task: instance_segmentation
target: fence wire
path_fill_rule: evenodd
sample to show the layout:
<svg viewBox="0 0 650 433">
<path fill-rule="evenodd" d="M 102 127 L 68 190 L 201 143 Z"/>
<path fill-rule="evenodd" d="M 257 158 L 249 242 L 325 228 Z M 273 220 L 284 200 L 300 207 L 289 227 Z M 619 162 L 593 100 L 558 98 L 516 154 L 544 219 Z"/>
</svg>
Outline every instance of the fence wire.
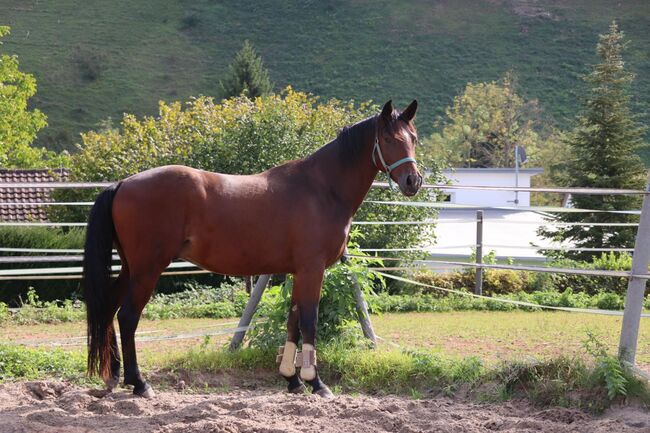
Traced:
<svg viewBox="0 0 650 433">
<path fill-rule="evenodd" d="M 382 272 L 378 270 L 373 270 L 377 274 L 390 279 L 437 290 L 449 293 L 481 299 L 520 306 L 527 307 L 562 311 L 578 313 L 592 314 L 614 316 L 619 316 L 621 317 L 625 314 L 621 311 L 577 308 L 549 306 L 522 301 L 513 300 L 476 294 L 469 292 L 445 288 L 429 284 L 423 283 L 410 279 Z M 650 317 L 649 313 L 642 313 L 641 317 L 646 318 Z"/>
</svg>

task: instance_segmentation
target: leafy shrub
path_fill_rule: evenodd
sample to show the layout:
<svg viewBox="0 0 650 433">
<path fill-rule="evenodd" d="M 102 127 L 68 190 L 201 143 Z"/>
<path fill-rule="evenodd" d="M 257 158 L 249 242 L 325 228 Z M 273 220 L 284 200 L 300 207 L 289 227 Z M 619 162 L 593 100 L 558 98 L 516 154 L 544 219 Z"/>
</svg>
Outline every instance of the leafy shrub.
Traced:
<svg viewBox="0 0 650 433">
<path fill-rule="evenodd" d="M 0 344 L 0 381 L 15 379 L 35 379 L 45 377 L 52 377 L 72 379 L 77 379 L 85 373 L 86 357 L 82 352 L 68 352 L 58 349 L 50 349 L 46 350 L 26 348 L 22 346 L 4 344 Z"/>
<path fill-rule="evenodd" d="M 626 397 L 628 379 L 622 366 L 620 360 L 608 354 L 606 348 L 599 338 L 591 332 L 588 332 L 588 336 L 583 345 L 588 354 L 592 355 L 596 362 L 596 367 L 594 373 L 595 379 L 604 381 L 606 386 L 609 399 L 611 400 L 618 396 Z"/>
<path fill-rule="evenodd" d="M 241 281 L 231 282 L 224 282 L 215 287 L 190 281 L 180 284 L 185 290 L 169 294 L 157 293 L 147 305 L 142 316 L 150 320 L 160 320 L 176 318 L 229 318 L 241 316 L 248 298 Z"/>
<path fill-rule="evenodd" d="M 0 54 L 0 168 L 30 168 L 59 167 L 68 163 L 67 154 L 57 154 L 44 148 L 40 148 L 31 146 L 39 131 L 47 125 L 47 117 L 39 109 L 31 109 L 33 102 L 28 100 L 36 94 L 36 81 L 34 76 L 20 71 L 18 59 L 15 55 Z M 9 27 L 0 26 L 0 40 L 9 34 Z"/>
<path fill-rule="evenodd" d="M 193 29 L 199 25 L 201 21 L 200 17 L 195 13 L 186 13 L 182 19 L 180 29 L 183 31 L 188 31 Z"/>
<path fill-rule="evenodd" d="M 612 301 L 616 306 L 616 300 L 626 295 L 628 281 L 627 277 L 601 277 L 573 274 L 520 271 L 503 269 L 484 269 L 483 292 L 487 295 L 499 295 L 522 292 L 534 293 L 538 292 L 545 293 L 564 293 L 569 289 L 571 293 L 580 292 L 590 295 L 599 295 L 605 292 L 610 292 L 618 296 L 608 296 L 603 302 Z M 594 258 L 593 262 L 584 262 L 565 259 L 557 260 L 548 264 L 549 267 L 554 267 L 574 269 L 595 269 L 615 271 L 630 271 L 632 260 L 629 254 L 619 254 L 610 252 Z M 475 270 L 471 268 L 461 271 L 452 271 L 443 273 L 427 272 L 420 272 L 414 275 L 414 279 L 419 282 L 449 289 L 462 289 L 473 288 L 475 284 Z M 411 285 L 403 293 L 434 293 L 435 289 L 416 287 Z M 489 254 L 484 259 L 484 263 L 495 263 L 496 259 Z"/>
<path fill-rule="evenodd" d="M 383 285 L 383 279 L 367 269 L 368 261 L 362 263 L 350 260 L 347 264 L 339 263 L 326 270 L 321 296 L 318 317 L 317 340 L 322 343 L 339 339 L 344 335 L 347 342 L 352 345 L 359 343 L 358 322 L 354 292 L 355 279 L 359 285 L 371 310 L 373 305 L 374 285 Z M 282 344 L 286 339 L 286 324 L 290 304 L 293 279 L 289 277 L 282 286 L 276 286 L 266 291 L 263 297 L 263 302 L 257 312 L 257 317 L 266 317 L 269 319 L 251 330 L 249 335 L 252 346 L 266 348 Z M 363 254 L 353 247 L 349 251 L 354 254 Z M 380 263 L 370 261 L 370 265 Z"/>
<path fill-rule="evenodd" d="M 34 248 L 57 249 L 76 249 L 83 248 L 84 238 L 84 230 L 77 228 L 20 227 L 0 227 L 0 245 L 5 248 Z M 79 285 L 79 280 L 61 280 L 55 281 L 33 280 L 14 280 L 10 281 L 3 281 L 0 285 L 0 300 L 16 304 L 20 296 L 25 296 L 29 288 L 33 287 L 42 299 L 51 300 L 69 298 L 74 298 Z M 61 262 L 41 262 L 28 264 L 4 264 L 2 269 L 47 268 L 61 266 Z M 8 255 L 26 255 L 26 253 L 2 253 Z M 68 266 L 76 264 L 64 264 Z"/>
<path fill-rule="evenodd" d="M 528 272 L 502 269 L 485 269 L 483 276 L 483 293 L 487 296 L 521 292 L 529 288 L 530 275 Z M 458 290 L 469 288 L 473 288 L 475 284 L 475 269 L 469 269 L 464 271 L 453 271 L 444 273 L 428 272 L 421 272 L 415 275 L 414 279 L 419 282 L 445 288 Z M 421 293 L 431 293 L 438 292 L 436 289 L 420 287 L 414 290 Z"/>
<path fill-rule="evenodd" d="M 85 234 L 85 229 L 81 228 L 21 227 L 0 227 L 0 245 L 4 248 L 32 248 L 55 249 L 83 249 Z M 25 297 L 29 289 L 33 288 L 41 300 L 51 301 L 65 299 L 70 299 L 74 300 L 80 298 L 78 278 L 68 280 L 20 280 L 2 281 L 0 285 L 0 300 L 16 306 L 21 303 L 20 299 Z M 212 274 L 187 276 L 166 276 L 160 279 L 157 288 L 158 293 L 182 291 L 194 284 L 208 284 L 212 286 L 218 286 L 224 280 L 223 276 Z M 81 262 L 60 263 L 62 262 L 40 262 L 28 264 L 3 264 L 3 269 L 45 268 L 63 266 L 80 266 Z M 29 255 L 23 252 L 3 253 L 3 255 Z M 34 253 L 39 256 L 44 253 Z"/>
<path fill-rule="evenodd" d="M 160 320 L 176 318 L 228 318 L 241 316 L 245 307 L 248 297 L 242 286 L 225 283 L 218 287 L 201 286 L 194 283 L 186 283 L 185 286 L 193 288 L 181 292 L 170 294 L 158 294 L 147 304 L 142 316 L 151 320 Z"/>
<path fill-rule="evenodd" d="M 12 227 L 0 227 L 0 244 L 5 248 L 34 248 L 57 249 L 76 249 L 83 248 L 85 232 L 85 230 L 80 228 L 59 228 L 37 227 Z M 25 253 L 16 253 L 16 255 L 22 255 Z"/>
<path fill-rule="evenodd" d="M 520 292 L 526 290 L 528 279 L 528 273 L 519 271 L 503 269 L 490 269 L 484 273 L 483 286 L 483 292 L 487 295 L 496 295 Z"/>
<path fill-rule="evenodd" d="M 74 58 L 78 68 L 80 76 L 83 80 L 90 82 L 96 81 L 101 75 L 103 68 L 102 61 L 103 61 L 102 57 L 97 52 L 97 47 L 90 48 L 79 46 L 76 50 Z"/>
<path fill-rule="evenodd" d="M 2 302 L 0 302 L 0 323 L 8 319 L 10 312 L 6 303 Z"/>
<path fill-rule="evenodd" d="M 595 300 L 595 305 L 600 309 L 607 309 L 614 310 L 623 309 L 624 305 L 624 299 L 616 293 L 606 292 L 601 292 L 594 296 Z"/>
<path fill-rule="evenodd" d="M 624 277 L 601 277 L 571 274 L 555 273 L 551 277 L 553 286 L 559 290 L 563 290 L 567 288 L 571 288 L 576 291 L 583 291 L 592 295 L 596 294 L 604 290 L 616 293 L 620 295 L 625 295 L 627 289 L 628 279 Z M 619 253 L 609 252 L 594 257 L 592 262 L 586 262 L 567 259 L 559 259 L 549 264 L 554 267 L 595 270 L 628 271 L 631 269 L 632 259 L 630 255 L 626 253 Z"/>
<path fill-rule="evenodd" d="M 71 166 L 71 179 L 79 181 L 116 181 L 150 168 L 168 164 L 182 164 L 206 170 L 235 174 L 248 174 L 260 172 L 289 160 L 304 157 L 335 138 L 341 128 L 378 113 L 377 107 L 368 103 L 356 104 L 330 100 L 322 103 L 316 97 L 288 88 L 282 94 L 265 96 L 252 99 L 242 96 L 215 103 L 211 98 L 201 97 L 191 100 L 186 104 L 160 102 L 158 116 L 139 119 L 132 115 L 124 115 L 119 131 L 109 126 L 101 130 L 82 134 L 82 142 Z M 424 243 L 433 238 L 432 227 L 425 225 L 403 226 L 364 226 L 359 229 L 365 234 L 364 247 L 405 247 Z M 356 220 L 424 220 L 435 216 L 436 212 L 432 208 L 376 205 L 365 204 L 356 215 Z M 87 209 L 54 209 L 51 217 L 58 220 L 86 221 Z M 60 190 L 55 192 L 58 200 L 94 200 L 97 191 L 84 191 Z M 394 192 L 374 190 L 368 196 L 375 199 L 394 198 Z M 424 191 L 411 200 L 426 199 Z"/>
<path fill-rule="evenodd" d="M 3 317 L 6 319 L 11 319 L 11 323 L 20 324 L 51 323 L 70 322 L 84 320 L 85 316 L 85 310 L 79 301 L 66 300 L 64 301 L 42 301 L 34 289 L 30 288 L 26 293 L 24 298 L 20 297 L 20 308 L 14 313 L 10 313 Z"/>
</svg>

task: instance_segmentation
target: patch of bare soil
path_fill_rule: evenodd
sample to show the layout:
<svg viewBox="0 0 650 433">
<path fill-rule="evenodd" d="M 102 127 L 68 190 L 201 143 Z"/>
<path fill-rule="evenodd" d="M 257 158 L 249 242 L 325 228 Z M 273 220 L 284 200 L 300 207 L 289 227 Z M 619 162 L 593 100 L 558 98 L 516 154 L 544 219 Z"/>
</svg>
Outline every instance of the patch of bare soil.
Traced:
<svg viewBox="0 0 650 433">
<path fill-rule="evenodd" d="M 235 390 L 222 394 L 195 394 L 159 391 L 155 399 L 147 400 L 134 396 L 128 391 L 122 390 L 101 397 L 87 389 L 60 382 L 29 382 L 0 385 L 0 429 L 3 433 L 44 432 L 80 433 L 85 432 L 180 432 L 374 432 L 591 432 L 650 432 L 650 413 L 634 407 L 615 408 L 600 416 L 593 416 L 578 410 L 561 408 L 538 409 L 523 401 L 515 401 L 499 404 L 479 404 L 445 398 L 414 400 L 403 397 L 384 397 L 340 395 L 329 401 L 310 395 L 290 395 L 275 389 L 259 390 Z"/>
</svg>

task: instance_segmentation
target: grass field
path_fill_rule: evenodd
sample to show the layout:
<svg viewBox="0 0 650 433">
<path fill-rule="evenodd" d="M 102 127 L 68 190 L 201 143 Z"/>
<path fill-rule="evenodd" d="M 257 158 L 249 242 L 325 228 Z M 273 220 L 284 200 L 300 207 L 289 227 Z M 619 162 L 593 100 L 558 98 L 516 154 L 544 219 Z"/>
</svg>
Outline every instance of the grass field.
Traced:
<svg viewBox="0 0 650 433">
<path fill-rule="evenodd" d="M 646 32 L 650 16 L 650 3 L 643 0 L 584 0 L 494 1 L 486 0 L 346 1 L 336 0 L 303 2 L 262 0 L 250 3 L 206 0 L 104 1 L 59 0 L 51 2 L 0 0 L 1 23 L 14 29 L 1 51 L 19 54 L 23 70 L 35 73 L 40 87 L 34 103 L 48 114 L 50 126 L 43 131 L 39 140 L 53 148 L 71 148 L 80 131 L 92 128 L 106 117 L 121 118 L 122 113 L 154 114 L 158 100 L 184 100 L 194 94 L 216 95 L 219 80 L 244 40 L 249 38 L 263 56 L 278 89 L 290 84 L 321 96 L 382 102 L 390 97 L 403 104 L 415 97 L 422 101 L 418 124 L 423 133 L 431 132 L 433 120 L 468 81 L 495 80 L 510 68 L 517 73 L 523 94 L 536 99 L 563 126 L 575 115 L 579 77 L 595 59 L 597 35 L 605 31 L 611 19 L 617 19 L 632 42 L 627 58 L 630 69 L 638 74 L 635 103 L 638 112 L 650 111 L 650 32 Z M 550 18 L 540 17 L 538 12 L 549 13 Z"/>
<path fill-rule="evenodd" d="M 586 356 L 583 345 L 589 331 L 595 334 L 615 355 L 618 342 L 621 320 L 615 317 L 555 312 L 453 312 L 449 313 L 395 313 L 371 317 L 378 336 L 407 349 L 418 349 L 440 354 L 461 357 L 477 356 L 489 363 L 504 360 L 523 360 L 531 358 L 552 358 L 560 356 Z M 85 331 L 83 322 L 13 326 L 9 325 L 0 327 L 0 342 L 27 342 L 38 345 L 39 341 L 57 340 L 72 337 L 83 337 Z M 174 320 L 142 321 L 138 331 L 144 339 L 163 335 L 177 335 L 203 330 L 216 330 L 232 327 L 233 319 L 172 319 Z M 146 367 L 155 369 L 170 359 L 204 343 L 204 338 L 178 340 L 146 341 L 139 343 L 140 358 Z M 642 324 L 637 359 L 639 365 L 650 371 L 650 321 L 643 319 Z M 217 346 L 225 344 L 230 335 L 210 337 L 210 344 Z M 83 351 L 82 346 L 66 348 L 66 350 Z M 390 349 L 391 345 L 383 341 L 380 347 Z M 84 345 L 84 340 L 80 338 L 79 343 Z"/>
</svg>

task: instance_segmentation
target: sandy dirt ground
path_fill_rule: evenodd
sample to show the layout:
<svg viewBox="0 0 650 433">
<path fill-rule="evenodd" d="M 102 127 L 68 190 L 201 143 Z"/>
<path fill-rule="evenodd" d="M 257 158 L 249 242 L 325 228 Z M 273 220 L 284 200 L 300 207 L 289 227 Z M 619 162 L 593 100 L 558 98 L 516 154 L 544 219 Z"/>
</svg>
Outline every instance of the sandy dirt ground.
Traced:
<svg viewBox="0 0 650 433">
<path fill-rule="evenodd" d="M 276 389 L 254 390 L 234 390 L 221 394 L 198 394 L 170 391 L 159 392 L 153 401 L 133 396 L 127 389 L 102 396 L 85 388 L 58 382 L 23 382 L 0 385 L 0 429 L 1 433 L 46 432 L 74 433 L 99 432 L 138 433 L 143 432 L 230 432 L 407 432 L 587 432 L 591 433 L 650 432 L 650 413 L 640 408 L 618 406 L 597 417 L 578 410 L 559 408 L 538 409 L 523 401 L 514 401 L 498 404 L 480 404 L 445 398 L 414 400 L 408 398 L 340 395 L 329 401 L 313 395 L 290 395 Z"/>
</svg>

